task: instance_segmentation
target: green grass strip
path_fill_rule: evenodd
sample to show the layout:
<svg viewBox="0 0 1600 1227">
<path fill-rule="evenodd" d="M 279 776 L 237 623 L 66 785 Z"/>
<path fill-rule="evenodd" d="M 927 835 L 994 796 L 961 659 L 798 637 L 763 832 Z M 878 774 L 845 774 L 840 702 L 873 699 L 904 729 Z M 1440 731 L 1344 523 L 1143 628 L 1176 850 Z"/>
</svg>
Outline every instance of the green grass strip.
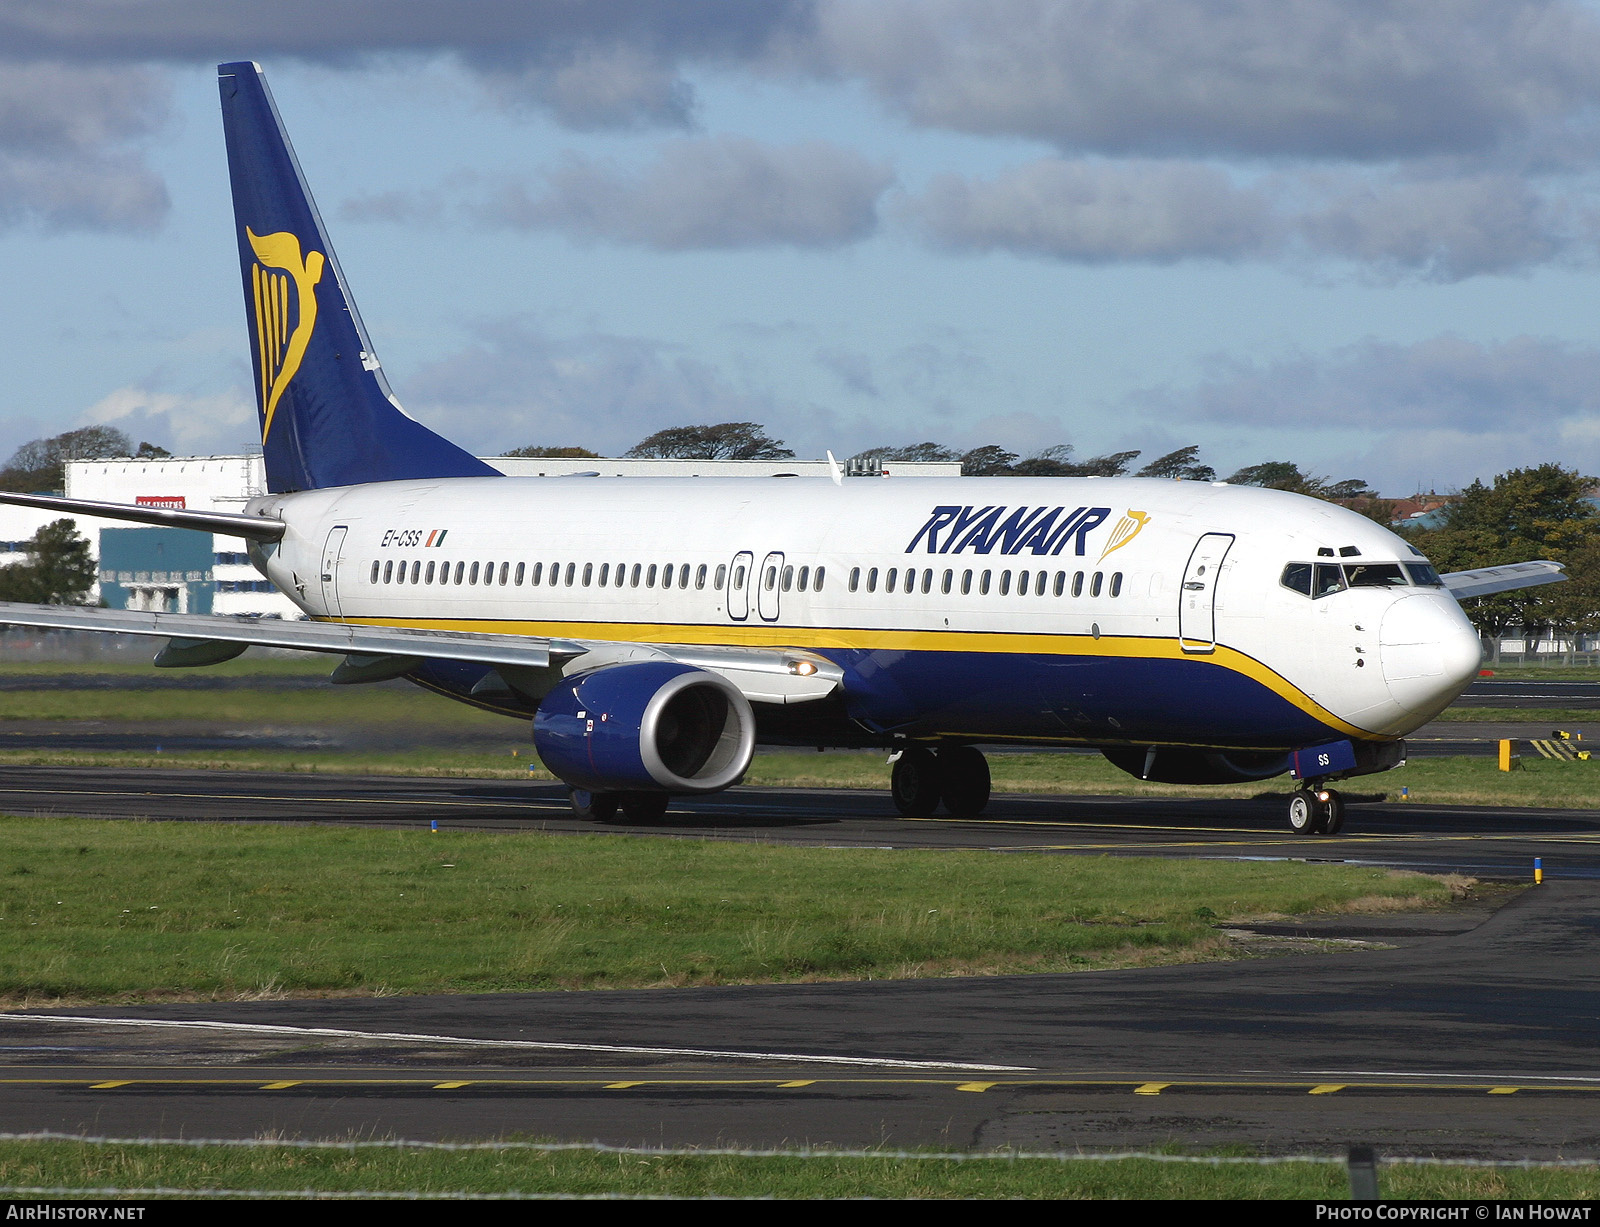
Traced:
<svg viewBox="0 0 1600 1227">
<path fill-rule="evenodd" d="M 1246 1156 L 1113 1158 L 976 1155 L 962 1157 L 812 1153 L 753 1155 L 566 1149 L 297 1148 L 271 1145 L 229 1147 L 52 1141 L 0 1142 L 0 1194 L 45 1189 L 55 1195 L 116 1196 L 115 1190 L 185 1190 L 239 1195 L 251 1191 L 288 1196 L 353 1193 L 399 1196 L 503 1195 L 833 1198 L 1344 1199 L 1350 1193 L 1343 1161 L 1263 1162 Z M 1387 1163 L 1380 1168 L 1380 1191 L 1386 1199 L 1593 1199 L 1600 1191 L 1600 1167 L 1459 1168 Z"/>
<path fill-rule="evenodd" d="M 1036 853 L 805 848 L 678 840 L 326 827 L 0 818 L 0 983 L 6 1003 L 232 998 L 291 993 L 468 992 L 1039 972 L 1230 957 L 1233 949 L 1215 927 L 1249 916 L 1444 906 L 1452 887 L 1440 879 L 1355 866 L 1065 857 Z"/>
</svg>

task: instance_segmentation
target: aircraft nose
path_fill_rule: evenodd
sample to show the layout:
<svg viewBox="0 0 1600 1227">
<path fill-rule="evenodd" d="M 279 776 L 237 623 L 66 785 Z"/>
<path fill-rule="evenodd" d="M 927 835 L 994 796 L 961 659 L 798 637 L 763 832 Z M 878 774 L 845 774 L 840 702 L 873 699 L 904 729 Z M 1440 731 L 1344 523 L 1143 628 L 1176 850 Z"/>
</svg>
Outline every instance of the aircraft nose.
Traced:
<svg viewBox="0 0 1600 1227">
<path fill-rule="evenodd" d="M 1480 669 L 1482 648 L 1479 635 L 1453 598 L 1443 592 L 1411 595 L 1396 602 L 1386 611 L 1380 628 L 1379 649 L 1384 679 L 1394 700 L 1408 711 L 1430 720 L 1457 698 Z"/>
</svg>

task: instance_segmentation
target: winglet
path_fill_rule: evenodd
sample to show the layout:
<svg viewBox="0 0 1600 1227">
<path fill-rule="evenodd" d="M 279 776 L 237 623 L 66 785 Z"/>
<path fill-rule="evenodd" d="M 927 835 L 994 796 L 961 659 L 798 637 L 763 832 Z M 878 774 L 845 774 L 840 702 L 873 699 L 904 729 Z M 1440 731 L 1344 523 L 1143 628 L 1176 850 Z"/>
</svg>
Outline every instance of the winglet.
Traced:
<svg viewBox="0 0 1600 1227">
<path fill-rule="evenodd" d="M 842 486 L 843 472 L 830 449 L 826 454 L 829 466 L 831 481 L 837 486 Z"/>
</svg>

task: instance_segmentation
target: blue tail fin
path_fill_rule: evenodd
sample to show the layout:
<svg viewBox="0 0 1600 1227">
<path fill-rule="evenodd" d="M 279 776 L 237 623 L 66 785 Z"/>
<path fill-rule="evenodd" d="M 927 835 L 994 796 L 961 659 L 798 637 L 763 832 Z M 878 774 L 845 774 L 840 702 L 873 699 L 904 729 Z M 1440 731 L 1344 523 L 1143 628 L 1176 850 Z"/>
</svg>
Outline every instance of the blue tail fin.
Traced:
<svg viewBox="0 0 1600 1227">
<path fill-rule="evenodd" d="M 260 69 L 252 62 L 219 65 L 219 82 L 268 486 L 273 493 L 397 479 L 497 475 L 497 471 L 406 415 L 390 392 Z"/>
</svg>

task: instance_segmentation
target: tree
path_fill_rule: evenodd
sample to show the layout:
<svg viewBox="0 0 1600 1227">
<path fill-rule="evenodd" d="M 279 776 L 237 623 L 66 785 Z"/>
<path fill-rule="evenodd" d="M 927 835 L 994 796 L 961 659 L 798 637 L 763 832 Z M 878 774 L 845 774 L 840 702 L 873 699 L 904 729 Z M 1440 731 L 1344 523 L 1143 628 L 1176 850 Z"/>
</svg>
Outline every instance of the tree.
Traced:
<svg viewBox="0 0 1600 1227">
<path fill-rule="evenodd" d="M 575 446 L 559 447 L 534 446 L 530 445 L 501 453 L 502 457 L 515 458 L 599 458 L 599 454 L 584 448 Z"/>
<path fill-rule="evenodd" d="M 1499 474 L 1488 487 L 1477 480 L 1444 510 L 1438 528 L 1414 529 L 1405 534 L 1442 571 L 1463 570 L 1544 558 L 1568 564 L 1574 579 L 1566 583 L 1504 593 L 1467 602 L 1465 608 L 1482 633 L 1496 639 L 1510 627 L 1520 625 L 1529 628 L 1557 627 L 1571 632 L 1596 625 L 1597 611 L 1592 597 L 1593 577 L 1577 569 L 1593 563 L 1592 539 L 1600 522 L 1600 512 L 1588 499 L 1596 480 L 1553 463 Z"/>
<path fill-rule="evenodd" d="M 967 452 L 961 458 L 963 476 L 989 476 L 1010 475 L 1011 467 L 1018 459 L 1017 455 L 996 445 L 986 445 Z"/>
<path fill-rule="evenodd" d="M 733 422 L 714 425 L 679 426 L 655 432 L 629 450 L 625 455 L 631 458 L 729 459 L 771 460 L 792 458 L 795 454 L 780 441 L 770 438 L 761 425 L 751 422 Z"/>
<path fill-rule="evenodd" d="M 926 441 L 901 447 L 868 449 L 850 458 L 864 460 L 873 458 L 884 461 L 917 462 L 952 462 L 960 459 L 959 454 L 952 449 L 930 441 Z"/>
<path fill-rule="evenodd" d="M 1183 479 L 1208 482 L 1215 480 L 1216 472 L 1211 466 L 1199 463 L 1197 459 L 1199 445 L 1190 445 L 1165 454 L 1152 461 L 1137 472 L 1134 476 L 1154 478 Z"/>
<path fill-rule="evenodd" d="M 136 449 L 127 435 L 114 427 L 96 425 L 29 442 L 20 446 L 0 472 L 0 489 L 19 491 L 61 490 L 64 486 L 65 465 L 68 460 L 125 457 L 155 458 L 171 455 L 165 449 L 143 441 Z"/>
<path fill-rule="evenodd" d="M 82 604 L 97 578 L 96 566 L 90 555 L 89 541 L 77 532 L 73 520 L 61 519 L 41 527 L 24 547 L 29 556 L 27 561 L 0 567 L 0 600 L 45 604 Z"/>
</svg>

